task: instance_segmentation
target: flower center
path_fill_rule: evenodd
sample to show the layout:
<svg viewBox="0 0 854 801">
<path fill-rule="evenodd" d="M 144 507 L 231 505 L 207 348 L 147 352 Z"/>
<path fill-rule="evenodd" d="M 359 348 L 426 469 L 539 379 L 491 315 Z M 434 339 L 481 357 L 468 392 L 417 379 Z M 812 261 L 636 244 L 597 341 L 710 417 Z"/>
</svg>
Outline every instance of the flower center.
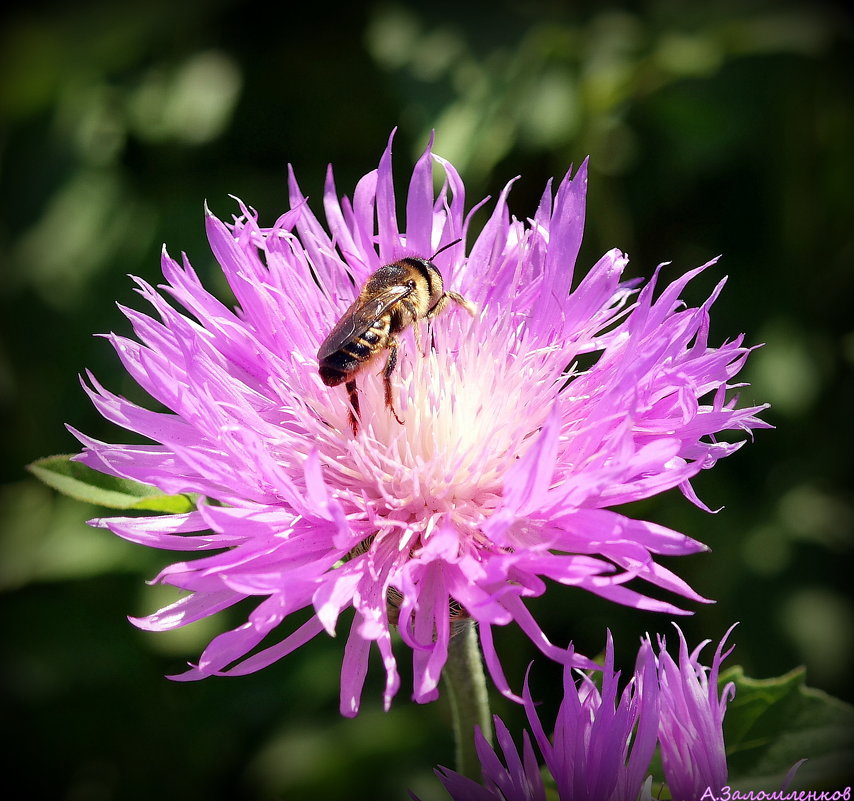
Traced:
<svg viewBox="0 0 854 801">
<path fill-rule="evenodd" d="M 393 401 L 403 426 L 385 405 L 381 372 L 384 354 L 358 375 L 361 425 L 358 436 L 350 435 L 346 420 L 346 392 L 330 398 L 320 412 L 334 427 L 328 427 L 322 448 L 325 466 L 336 473 L 334 482 L 359 507 L 369 502 L 373 510 L 412 529 L 438 516 L 449 516 L 454 523 L 473 532 L 499 504 L 506 469 L 526 451 L 548 412 L 556 387 L 546 365 L 546 353 L 527 353 L 521 329 L 512 330 L 507 321 L 475 321 L 443 319 L 434 323 L 432 333 L 422 324 L 420 353 L 409 333 L 402 340 L 398 365 L 392 377 Z"/>
</svg>

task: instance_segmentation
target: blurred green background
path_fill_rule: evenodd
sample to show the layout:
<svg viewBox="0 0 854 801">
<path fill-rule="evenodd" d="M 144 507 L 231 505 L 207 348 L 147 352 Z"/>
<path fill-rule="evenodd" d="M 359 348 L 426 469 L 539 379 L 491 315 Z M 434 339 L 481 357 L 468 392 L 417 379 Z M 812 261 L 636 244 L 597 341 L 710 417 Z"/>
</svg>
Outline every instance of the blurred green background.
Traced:
<svg viewBox="0 0 854 801">
<path fill-rule="evenodd" d="M 453 747 L 445 701 L 419 708 L 408 700 L 408 672 L 391 713 L 381 712 L 379 665 L 370 676 L 359 719 L 343 720 L 336 713 L 342 639 L 323 638 L 257 675 L 187 685 L 165 681 L 231 620 L 226 616 L 167 636 L 138 632 L 124 616 L 149 612 L 173 597 L 144 583 L 171 559 L 84 526 L 97 510 L 57 496 L 27 476 L 23 465 L 41 456 L 77 449 L 64 422 L 102 439 L 123 439 L 94 413 L 76 379 L 88 367 L 112 390 L 137 397 L 108 344 L 91 333 L 130 330 L 114 301 L 140 307 L 127 273 L 157 282 L 161 244 L 187 253 L 208 284 L 225 292 L 202 234 L 203 201 L 222 217 L 236 210 L 229 193 L 251 204 L 269 224 L 287 207 L 285 168 L 290 161 L 319 213 L 325 164 L 334 163 L 339 191 L 350 193 L 358 177 L 374 168 L 392 127 L 399 126 L 395 152 L 400 185 L 434 127 L 437 152 L 453 161 L 465 179 L 469 206 L 520 173 L 510 204 L 519 218 L 532 214 L 545 181 L 590 154 L 588 222 L 579 270 L 616 245 L 631 254 L 633 275 L 648 275 L 658 262 L 672 260 L 671 277 L 722 252 L 722 265 L 690 288 L 690 300 L 701 301 L 723 273 L 731 279 L 713 314 L 713 340 L 746 332 L 749 342 L 766 344 L 747 365 L 744 401 L 774 404 L 765 417 L 777 427 L 696 481 L 700 496 L 721 514 L 703 514 L 674 492 L 631 511 L 687 532 L 712 546 L 712 552 L 669 565 L 715 603 L 682 622 L 691 642 L 718 637 L 737 619 L 735 662 L 757 677 L 774 676 L 804 663 L 810 684 L 852 700 L 851 550 L 854 522 L 849 451 L 854 337 L 851 315 L 854 247 L 852 25 L 836 7 L 809 2 L 461 3 L 280 4 L 270 8 L 224 0 L 31 4 L 4 10 L 0 35 L 0 246 L 2 250 L 0 391 L 4 444 L 0 553 L 3 774 L 6 787 L 26 787 L 28 800 L 404 798 L 409 787 L 426 800 L 446 797 L 431 774 L 432 765 L 453 763 Z M 558 588 L 533 606 L 554 641 L 596 654 L 610 626 L 625 670 L 643 632 L 669 632 L 669 621 Z M 498 635 L 507 673 L 516 687 L 535 650 L 514 629 Z M 556 702 L 558 669 L 537 658 L 533 674 L 535 696 Z M 520 710 L 499 702 L 495 708 L 518 728 Z"/>
</svg>

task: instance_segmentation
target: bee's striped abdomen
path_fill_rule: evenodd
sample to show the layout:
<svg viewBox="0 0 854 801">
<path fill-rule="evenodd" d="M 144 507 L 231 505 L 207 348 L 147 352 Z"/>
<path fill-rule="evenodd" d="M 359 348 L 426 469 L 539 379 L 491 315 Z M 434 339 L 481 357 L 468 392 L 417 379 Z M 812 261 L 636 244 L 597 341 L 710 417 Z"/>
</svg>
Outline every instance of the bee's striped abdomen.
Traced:
<svg viewBox="0 0 854 801">
<path fill-rule="evenodd" d="M 322 381 L 328 386 L 336 386 L 351 378 L 361 367 L 378 353 L 385 348 L 388 337 L 390 325 L 389 315 L 384 315 L 370 326 L 366 331 L 344 343 L 340 348 L 322 360 L 319 366 L 319 370 Z"/>
</svg>

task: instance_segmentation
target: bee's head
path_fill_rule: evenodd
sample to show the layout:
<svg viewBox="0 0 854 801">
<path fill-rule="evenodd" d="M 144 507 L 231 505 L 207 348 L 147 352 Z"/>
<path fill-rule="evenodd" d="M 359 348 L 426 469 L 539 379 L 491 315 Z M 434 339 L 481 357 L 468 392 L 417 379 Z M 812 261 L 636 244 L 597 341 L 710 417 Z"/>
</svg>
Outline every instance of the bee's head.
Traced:
<svg viewBox="0 0 854 801">
<path fill-rule="evenodd" d="M 429 293 L 429 300 L 427 305 L 428 311 L 432 310 L 440 300 L 444 293 L 444 286 L 441 274 L 437 267 L 430 261 L 419 259 L 424 268 L 427 281 L 427 289 Z"/>
<path fill-rule="evenodd" d="M 459 238 L 439 248 L 429 259 L 415 258 L 410 260 L 416 263 L 426 282 L 425 293 L 428 300 L 424 314 L 432 312 L 445 295 L 443 279 L 433 260 L 438 254 L 460 243 L 463 240 Z"/>
<path fill-rule="evenodd" d="M 406 257 L 397 264 L 404 265 L 409 268 L 409 273 L 406 279 L 414 291 L 411 300 L 419 308 L 419 316 L 425 315 L 435 307 L 444 294 L 444 286 L 441 274 L 434 264 L 426 259 L 415 257 Z"/>
</svg>

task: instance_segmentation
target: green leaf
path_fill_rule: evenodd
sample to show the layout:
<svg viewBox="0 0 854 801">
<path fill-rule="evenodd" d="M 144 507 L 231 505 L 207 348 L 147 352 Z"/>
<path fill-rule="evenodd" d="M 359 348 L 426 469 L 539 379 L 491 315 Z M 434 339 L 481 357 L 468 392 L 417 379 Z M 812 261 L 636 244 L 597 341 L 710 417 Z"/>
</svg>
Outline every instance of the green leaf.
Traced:
<svg viewBox="0 0 854 801">
<path fill-rule="evenodd" d="M 806 686 L 804 669 L 800 668 L 777 678 L 761 680 L 746 677 L 741 666 L 734 666 L 720 675 L 720 686 L 730 681 L 736 684 L 736 697 L 729 703 L 724 721 L 724 733 L 731 786 L 740 789 L 780 789 L 787 771 L 800 759 L 808 760 L 799 769 L 790 788 L 837 789 L 850 783 L 854 756 L 854 707 L 823 692 Z"/>
<path fill-rule="evenodd" d="M 98 472 L 79 462 L 71 461 L 73 455 L 57 455 L 39 459 L 26 467 L 30 472 L 50 487 L 75 499 L 114 509 L 154 511 L 172 513 L 183 513 L 195 509 L 195 498 L 189 494 L 167 495 L 152 486 Z"/>
</svg>

